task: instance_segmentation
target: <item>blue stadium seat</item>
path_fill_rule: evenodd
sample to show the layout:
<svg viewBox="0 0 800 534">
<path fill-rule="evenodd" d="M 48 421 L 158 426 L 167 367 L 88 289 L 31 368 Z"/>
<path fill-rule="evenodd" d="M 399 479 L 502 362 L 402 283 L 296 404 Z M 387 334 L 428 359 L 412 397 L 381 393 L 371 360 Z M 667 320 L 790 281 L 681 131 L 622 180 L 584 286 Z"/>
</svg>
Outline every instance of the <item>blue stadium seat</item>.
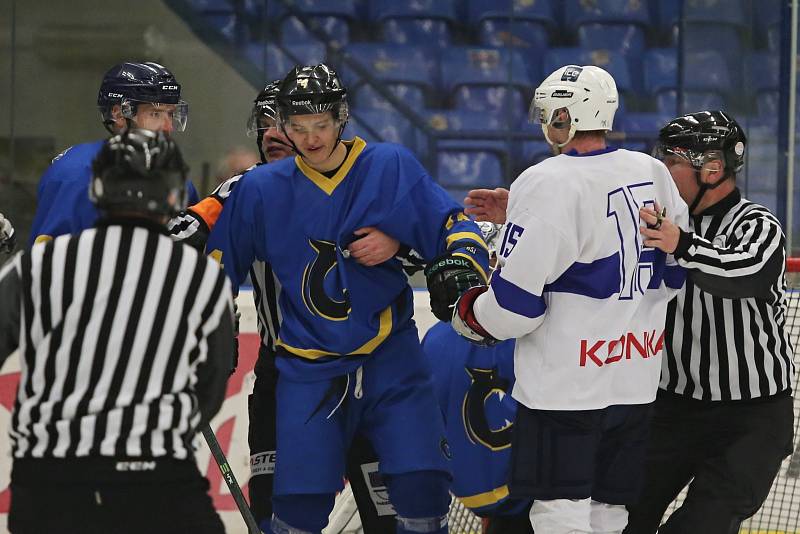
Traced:
<svg viewBox="0 0 800 534">
<path fill-rule="evenodd" d="M 441 60 L 441 80 L 443 90 L 450 91 L 461 85 L 492 85 L 507 84 L 510 80 L 510 84 L 523 88 L 528 88 L 533 84 L 527 72 L 522 54 L 516 50 L 470 47 L 453 47 L 443 52 Z"/>
<path fill-rule="evenodd" d="M 675 114 L 644 112 L 638 112 L 636 113 L 628 113 L 624 115 L 619 123 L 614 130 L 626 133 L 626 139 L 654 142 L 657 139 L 659 130 L 676 115 Z"/>
<path fill-rule="evenodd" d="M 548 28 L 555 28 L 557 24 L 553 6 L 550 0 L 523 1 L 515 0 L 469 0 L 468 11 L 468 19 L 471 24 L 475 25 L 485 20 L 492 19 L 507 20 L 512 17 L 516 20 L 536 22 L 544 25 Z"/>
<path fill-rule="evenodd" d="M 552 156 L 553 154 L 550 145 L 545 141 L 526 141 L 522 143 L 521 157 L 525 166 L 530 166 L 538 163 Z"/>
<path fill-rule="evenodd" d="M 374 88 L 371 85 L 363 84 L 351 91 L 353 95 L 352 100 L 357 107 L 361 109 L 372 109 L 395 110 L 395 107 L 387 100 Z M 418 86 L 409 84 L 395 83 L 387 83 L 386 88 L 395 96 L 413 109 L 418 110 L 422 110 L 425 106 L 425 96 L 423 90 Z"/>
<path fill-rule="evenodd" d="M 441 69 L 442 90 L 446 93 L 451 93 L 458 106 L 479 111 L 482 106 L 488 106 L 489 110 L 515 109 L 521 114 L 525 107 L 523 92 L 527 90 L 534 84 L 527 71 L 521 52 L 515 50 L 465 47 L 454 47 L 445 51 L 442 56 Z M 510 79 L 511 88 L 506 81 Z"/>
<path fill-rule="evenodd" d="M 502 155 L 512 152 L 507 142 L 501 136 L 497 139 L 480 138 L 487 133 L 500 134 L 510 131 L 516 131 L 516 125 L 507 126 L 506 121 L 493 114 L 476 112 L 456 109 L 457 110 L 426 110 L 429 126 L 435 130 L 450 133 L 458 132 L 459 136 L 438 140 L 439 149 L 447 149 L 463 151 L 475 150 L 486 151 L 492 151 Z M 463 134 L 470 134 L 468 138 Z"/>
<path fill-rule="evenodd" d="M 416 152 L 416 139 L 413 127 L 408 120 L 398 113 L 388 112 L 384 110 L 372 110 L 354 109 L 351 114 L 351 120 L 345 131 L 345 138 L 350 138 L 354 135 L 358 135 L 367 141 L 378 142 L 389 142 L 402 145 Z"/>
<path fill-rule="evenodd" d="M 606 50 L 590 50 L 574 47 L 566 48 L 552 48 L 545 53 L 543 61 L 543 74 L 547 76 L 562 66 L 570 64 L 581 65 L 593 65 L 598 66 L 606 70 L 614 77 L 619 92 L 631 92 L 635 90 L 629 66 L 624 57 L 620 54 Z"/>
<path fill-rule="evenodd" d="M 646 27 L 652 24 L 646 2 L 623 0 L 594 0 L 590 2 L 583 0 L 565 0 L 564 5 L 564 19 L 571 26 L 575 27 L 589 23 L 610 23 L 633 24 Z"/>
<path fill-rule="evenodd" d="M 456 109 L 463 109 L 478 112 L 489 112 L 501 116 L 505 113 L 510 113 L 514 121 L 518 120 L 519 116 L 527 111 L 527 106 L 520 91 L 516 89 L 501 85 L 491 86 L 461 85 L 453 92 L 453 104 Z"/>
<path fill-rule="evenodd" d="M 739 28 L 727 25 L 716 25 L 688 23 L 681 30 L 685 30 L 683 41 L 683 50 L 687 52 L 705 51 L 718 53 L 725 61 L 730 73 L 730 80 L 732 84 L 738 86 L 741 82 L 738 74 L 741 69 L 741 62 L 743 51 L 743 47 Z"/>
<path fill-rule="evenodd" d="M 370 0 L 370 18 L 378 22 L 390 19 L 406 18 L 415 19 L 445 20 L 451 23 L 457 23 L 458 19 L 456 11 L 456 0 L 417 0 L 404 2 L 395 0 Z"/>
<path fill-rule="evenodd" d="M 485 46 L 500 47 L 514 46 L 524 52 L 530 66 L 532 58 L 539 58 L 542 49 L 547 49 L 550 37 L 547 27 L 540 22 L 524 20 L 517 20 L 511 21 L 502 19 L 490 18 L 481 21 L 478 25 L 478 31 L 480 44 Z M 532 77 L 538 77 L 538 70 L 530 73 Z M 533 63 L 538 65 L 538 60 Z"/>
<path fill-rule="evenodd" d="M 725 101 L 722 96 L 715 92 L 695 91 L 684 91 L 682 95 L 682 109 L 678 110 L 677 99 L 677 90 L 667 90 L 658 94 L 656 98 L 656 105 L 659 113 L 673 116 L 679 113 L 689 113 L 703 110 L 726 109 Z"/>
<path fill-rule="evenodd" d="M 358 62 L 376 78 L 386 82 L 410 84 L 416 85 L 427 91 L 432 91 L 437 84 L 439 70 L 438 55 L 435 50 L 428 47 L 410 45 L 404 46 L 379 43 L 352 43 L 346 50 L 348 58 Z M 351 87 L 361 83 L 361 77 L 351 69 L 344 64 L 340 70 L 345 81 Z"/>
<path fill-rule="evenodd" d="M 684 74 L 683 79 L 684 87 L 689 90 L 714 91 L 721 93 L 728 93 L 732 88 L 732 83 L 727 64 L 720 54 L 713 50 L 704 50 L 697 52 L 693 51 L 684 54 Z"/>
<path fill-rule="evenodd" d="M 779 88 L 780 76 L 780 58 L 778 54 L 767 52 L 753 52 L 746 55 L 744 63 L 745 67 L 744 83 L 751 88 L 753 94 L 768 91 L 775 91 Z"/>
<path fill-rule="evenodd" d="M 384 20 L 381 26 L 381 36 L 385 42 L 402 45 L 409 44 L 417 44 L 433 46 L 444 48 L 450 45 L 452 40 L 449 23 L 443 20 L 416 18 L 394 18 Z"/>
<path fill-rule="evenodd" d="M 495 188 L 504 185 L 502 162 L 496 154 L 486 151 L 463 151 L 443 150 L 438 153 L 437 162 L 437 180 L 443 187 L 462 188 L 478 187 L 485 188 Z"/>
<path fill-rule="evenodd" d="M 272 80 L 285 77 L 288 72 L 298 64 L 315 64 L 324 62 L 326 56 L 324 44 L 314 43 L 294 46 L 290 49 L 291 57 L 280 47 L 271 43 L 266 46 L 266 58 L 264 43 L 250 43 L 244 50 L 245 57 L 258 67 L 265 71 L 265 80 Z"/>
<path fill-rule="evenodd" d="M 664 90 L 674 89 L 677 85 L 677 50 L 674 48 L 654 48 L 646 51 L 643 57 L 643 73 L 644 91 L 650 95 L 654 95 Z"/>
<path fill-rule="evenodd" d="M 774 117 L 777 125 L 777 119 L 780 107 L 780 96 L 779 91 L 775 90 L 776 91 L 766 91 L 756 96 L 756 105 L 757 113 L 760 118 L 767 118 Z"/>
<path fill-rule="evenodd" d="M 350 39 L 348 23 L 344 19 L 333 16 L 311 16 L 307 18 L 309 24 L 317 24 L 319 32 L 326 37 L 326 41 L 335 48 L 340 48 L 348 44 Z M 284 19 L 280 27 L 281 43 L 291 49 L 299 44 L 317 40 L 313 33 L 296 17 L 291 16 Z"/>
<path fill-rule="evenodd" d="M 638 58 L 643 53 L 645 46 L 644 29 L 640 26 L 629 24 L 590 23 L 582 25 L 578 28 L 578 45 L 586 49 L 605 49 L 618 52 L 628 57 Z"/>
<path fill-rule="evenodd" d="M 749 25 L 742 0 L 684 0 L 683 11 L 683 17 L 687 23 L 703 23 L 708 28 L 721 24 L 726 24 L 740 27 L 744 27 Z"/>
<path fill-rule="evenodd" d="M 350 21 L 358 19 L 358 15 L 355 0 L 293 0 L 292 7 L 307 15 L 316 16 L 333 16 L 342 18 Z M 281 4 L 281 2 L 269 2 L 275 4 Z"/>
<path fill-rule="evenodd" d="M 681 2 L 674 0 L 657 0 L 656 7 L 656 11 L 657 25 L 664 31 L 671 31 L 679 21 L 680 16 Z"/>
</svg>

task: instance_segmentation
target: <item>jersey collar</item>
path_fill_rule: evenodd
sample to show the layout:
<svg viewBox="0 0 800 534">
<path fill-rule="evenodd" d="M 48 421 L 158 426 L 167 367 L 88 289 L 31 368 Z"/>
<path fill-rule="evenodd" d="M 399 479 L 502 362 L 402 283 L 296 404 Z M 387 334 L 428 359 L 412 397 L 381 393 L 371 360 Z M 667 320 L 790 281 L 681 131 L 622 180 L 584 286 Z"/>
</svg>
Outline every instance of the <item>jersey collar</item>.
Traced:
<svg viewBox="0 0 800 534">
<path fill-rule="evenodd" d="M 576 149 L 572 149 L 565 153 L 565 155 L 573 157 L 584 157 L 604 154 L 612 152 L 617 150 L 617 147 L 608 147 L 596 150 L 583 153 L 578 153 Z"/>
<path fill-rule="evenodd" d="M 352 141 L 342 141 L 343 143 L 351 145 L 349 153 L 337 172 L 332 178 L 328 178 L 305 163 L 299 155 L 295 157 L 295 162 L 299 170 L 310 180 L 327 194 L 330 196 L 336 188 L 345 178 L 360 154 L 366 146 L 366 142 L 361 138 L 356 136 Z"/>
</svg>

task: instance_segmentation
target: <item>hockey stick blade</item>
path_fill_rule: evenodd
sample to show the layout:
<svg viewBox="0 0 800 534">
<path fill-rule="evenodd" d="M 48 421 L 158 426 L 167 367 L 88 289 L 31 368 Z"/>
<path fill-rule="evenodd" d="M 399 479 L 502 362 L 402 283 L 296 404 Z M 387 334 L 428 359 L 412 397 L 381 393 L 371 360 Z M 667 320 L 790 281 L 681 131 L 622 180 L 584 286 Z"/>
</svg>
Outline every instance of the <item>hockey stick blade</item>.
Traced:
<svg viewBox="0 0 800 534">
<path fill-rule="evenodd" d="M 240 487 L 215 435 L 209 424 L 202 429 L 203 435 L 229 489 L 231 494 L 234 499 L 248 529 L 248 534 L 262 534 L 254 517 L 251 512 Z"/>
</svg>

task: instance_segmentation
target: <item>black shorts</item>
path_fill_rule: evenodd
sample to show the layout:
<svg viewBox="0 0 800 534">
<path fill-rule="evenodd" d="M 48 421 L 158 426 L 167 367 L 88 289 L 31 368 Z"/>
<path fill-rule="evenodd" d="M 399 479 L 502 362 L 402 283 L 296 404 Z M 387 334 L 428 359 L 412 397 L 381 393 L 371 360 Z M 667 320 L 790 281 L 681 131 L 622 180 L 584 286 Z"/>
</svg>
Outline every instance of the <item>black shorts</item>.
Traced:
<svg viewBox="0 0 800 534">
<path fill-rule="evenodd" d="M 618 405 L 596 410 L 574 411 L 533 410 L 519 405 L 514 426 L 510 488 L 511 495 L 518 498 L 526 497 L 541 500 L 592 498 L 606 504 L 626 504 L 636 500 L 643 486 L 644 465 L 651 404 L 639 405 Z"/>
<path fill-rule="evenodd" d="M 9 531 L 13 534 L 39 534 L 52 532 L 62 534 L 139 534 L 144 532 L 156 534 L 224 534 L 225 530 L 208 493 L 209 483 L 199 472 L 194 460 L 156 459 L 121 459 L 94 458 L 90 459 L 14 459 L 11 481 L 11 502 L 8 520 Z M 118 462 L 131 462 L 121 471 Z"/>
</svg>

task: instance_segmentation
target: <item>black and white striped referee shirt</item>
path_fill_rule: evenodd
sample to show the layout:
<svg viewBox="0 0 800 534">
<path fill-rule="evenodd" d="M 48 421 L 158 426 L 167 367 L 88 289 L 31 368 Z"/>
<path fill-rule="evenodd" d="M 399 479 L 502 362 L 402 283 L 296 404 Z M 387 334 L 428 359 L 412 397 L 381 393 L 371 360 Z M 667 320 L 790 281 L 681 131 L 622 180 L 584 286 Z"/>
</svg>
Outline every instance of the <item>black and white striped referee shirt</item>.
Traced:
<svg viewBox="0 0 800 534">
<path fill-rule="evenodd" d="M 235 175 L 221 184 L 207 197 L 198 204 L 174 218 L 167 225 L 168 230 L 173 239 L 186 242 L 199 249 L 204 250 L 211 229 L 224 205 L 243 175 Z M 253 287 L 253 296 L 257 314 L 257 325 L 262 345 L 274 354 L 276 341 L 282 319 L 278 303 L 281 286 L 268 263 L 256 260 L 250 270 L 250 277 Z"/>
<path fill-rule="evenodd" d="M 707 401 L 745 400 L 771 396 L 792 388 L 795 374 L 792 348 L 786 328 L 785 238 L 778 220 L 766 208 L 742 198 L 738 189 L 693 219 L 690 224 L 693 234 L 683 234 L 675 254 L 679 264 L 688 269 L 686 285 L 669 304 L 666 325 L 666 351 L 662 366 L 661 388 L 673 393 Z"/>
<path fill-rule="evenodd" d="M 220 408 L 233 359 L 232 298 L 230 284 L 216 263 L 186 245 L 172 241 L 163 227 L 141 220 L 108 220 L 75 236 L 66 235 L 34 246 L 28 253 L 19 253 L 0 272 L 0 296 L 3 312 L 0 322 L 0 361 L 19 348 L 21 377 L 10 430 L 13 456 L 19 458 L 129 457 L 171 457 L 183 459 L 192 457 L 191 442 L 198 427 L 208 421 Z"/>
</svg>

